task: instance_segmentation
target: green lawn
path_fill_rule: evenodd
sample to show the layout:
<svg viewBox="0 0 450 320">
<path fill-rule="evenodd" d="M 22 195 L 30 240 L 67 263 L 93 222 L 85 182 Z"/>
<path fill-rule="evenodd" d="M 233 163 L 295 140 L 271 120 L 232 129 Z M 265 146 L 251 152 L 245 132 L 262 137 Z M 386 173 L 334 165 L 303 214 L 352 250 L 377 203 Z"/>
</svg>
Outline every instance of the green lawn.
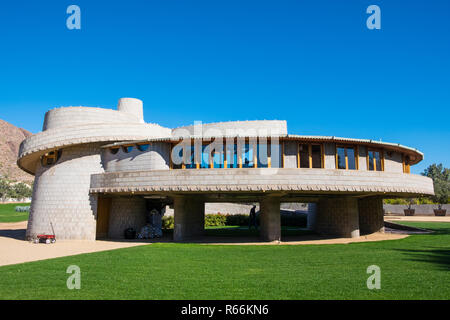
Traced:
<svg viewBox="0 0 450 320">
<path fill-rule="evenodd" d="M 450 299 L 450 223 L 406 223 L 411 225 L 434 230 L 433 234 L 415 235 L 399 240 L 364 243 L 329 245 L 214 246 L 210 245 L 169 243 L 148 245 L 137 247 L 0 267 L 0 298 L 5 299 L 223 299 Z M 74 264 L 81 268 L 81 290 L 70 290 L 66 289 L 67 267 Z M 367 267 L 374 264 L 381 268 L 381 290 L 370 290 L 366 288 Z"/>
<path fill-rule="evenodd" d="M 27 203 L 12 203 L 10 204 L 0 204 L 0 223 L 7 222 L 17 222 L 24 221 L 28 220 L 29 213 L 27 212 L 15 212 L 15 207 L 18 206 L 28 206 L 31 204 Z"/>
</svg>

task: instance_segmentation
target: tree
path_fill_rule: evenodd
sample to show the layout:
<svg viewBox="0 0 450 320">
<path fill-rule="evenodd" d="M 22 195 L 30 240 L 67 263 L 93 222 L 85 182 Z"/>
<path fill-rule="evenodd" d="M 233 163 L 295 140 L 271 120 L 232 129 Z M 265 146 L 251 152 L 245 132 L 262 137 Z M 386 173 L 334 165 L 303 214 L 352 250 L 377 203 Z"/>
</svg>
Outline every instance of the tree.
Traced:
<svg viewBox="0 0 450 320">
<path fill-rule="evenodd" d="M 442 164 L 437 165 L 433 164 L 423 171 L 422 175 L 429 177 L 433 180 L 435 195 L 430 197 L 434 202 L 439 204 L 439 208 L 441 210 L 442 204 L 446 204 L 449 202 L 450 192 L 450 168 L 444 168 Z"/>
<path fill-rule="evenodd" d="M 0 199 L 2 199 L 6 197 L 9 192 L 10 187 L 9 184 L 4 178 L 0 177 Z"/>
<path fill-rule="evenodd" d="M 22 182 L 15 184 L 12 188 L 12 189 L 14 196 L 13 198 L 19 199 L 20 198 L 27 198 L 31 197 L 32 193 L 32 188 L 28 185 Z"/>
</svg>

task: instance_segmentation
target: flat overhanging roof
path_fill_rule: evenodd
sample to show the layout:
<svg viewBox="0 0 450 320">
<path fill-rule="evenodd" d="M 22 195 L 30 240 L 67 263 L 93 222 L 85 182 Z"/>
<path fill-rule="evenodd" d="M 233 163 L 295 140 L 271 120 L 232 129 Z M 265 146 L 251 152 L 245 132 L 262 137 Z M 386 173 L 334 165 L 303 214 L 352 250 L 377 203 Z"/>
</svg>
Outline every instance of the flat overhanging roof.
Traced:
<svg viewBox="0 0 450 320">
<path fill-rule="evenodd" d="M 331 136 L 296 135 L 292 134 L 288 134 L 286 135 L 273 135 L 269 136 L 253 135 L 255 136 L 249 135 L 241 136 L 237 135 L 225 136 L 199 136 L 191 135 L 183 138 L 175 136 L 170 137 L 152 138 L 135 141 L 123 141 L 105 145 L 101 148 L 106 148 L 117 147 L 130 144 L 136 144 L 152 142 L 170 142 L 174 143 L 179 142 L 183 139 L 202 140 L 210 141 L 215 139 L 240 138 L 263 138 L 267 139 L 272 138 L 277 138 L 281 141 L 293 141 L 316 142 L 325 142 L 349 144 L 366 145 L 380 148 L 384 148 L 389 150 L 402 152 L 413 156 L 411 159 L 413 165 L 424 159 L 424 154 L 418 150 L 414 148 L 402 145 L 398 143 L 393 143 L 367 139 L 348 138 Z"/>
</svg>

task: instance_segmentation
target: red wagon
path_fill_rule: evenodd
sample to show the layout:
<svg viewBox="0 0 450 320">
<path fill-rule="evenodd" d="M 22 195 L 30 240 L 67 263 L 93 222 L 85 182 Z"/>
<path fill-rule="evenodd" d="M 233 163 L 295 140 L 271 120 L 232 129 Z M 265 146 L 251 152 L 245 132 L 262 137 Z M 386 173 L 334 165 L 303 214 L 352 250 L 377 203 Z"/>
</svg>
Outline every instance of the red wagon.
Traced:
<svg viewBox="0 0 450 320">
<path fill-rule="evenodd" d="M 36 243 L 47 243 L 45 244 L 55 243 L 56 241 L 55 233 L 53 227 L 52 223 L 50 223 L 52 230 L 53 234 L 49 235 L 45 234 L 38 234 L 35 240 L 33 241 Z"/>
<path fill-rule="evenodd" d="M 35 243 L 45 243 L 49 244 L 51 243 L 55 243 L 56 241 L 55 235 L 51 235 L 41 234 L 42 235 L 37 235 L 37 238 L 35 239 Z"/>
</svg>

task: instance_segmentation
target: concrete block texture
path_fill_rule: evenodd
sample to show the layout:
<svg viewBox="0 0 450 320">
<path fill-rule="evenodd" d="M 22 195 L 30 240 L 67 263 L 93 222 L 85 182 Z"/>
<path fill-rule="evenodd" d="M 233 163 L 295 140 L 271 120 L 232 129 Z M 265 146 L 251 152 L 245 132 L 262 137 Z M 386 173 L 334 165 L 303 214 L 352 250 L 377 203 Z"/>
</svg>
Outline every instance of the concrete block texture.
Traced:
<svg viewBox="0 0 450 320">
<path fill-rule="evenodd" d="M 281 241 L 281 234 L 280 211 L 280 198 L 273 196 L 265 196 L 260 201 L 260 236 L 263 241 Z"/>
<path fill-rule="evenodd" d="M 34 238 L 38 234 L 52 234 L 50 221 L 53 225 L 57 239 L 95 240 L 97 199 L 95 195 L 89 195 L 90 179 L 91 174 L 103 172 L 100 156 L 99 144 L 72 146 L 64 149 L 58 162 L 50 167 L 42 166 L 40 161 L 37 165 L 29 220 L 26 234 L 27 238 Z"/>
<path fill-rule="evenodd" d="M 339 197 L 333 198 L 329 198 L 321 199 L 318 203 L 318 207 L 316 221 L 316 231 L 321 234 L 341 237 L 350 238 L 355 238 L 360 236 L 358 202 L 357 198 L 347 197 Z"/>
<path fill-rule="evenodd" d="M 112 199 L 109 220 L 108 237 L 114 239 L 120 239 L 124 238 L 124 231 L 128 228 L 134 228 L 138 233 L 146 223 L 145 217 L 146 213 L 146 202 L 144 198 L 138 197 L 117 197 Z"/>
<path fill-rule="evenodd" d="M 383 199 L 380 197 L 367 197 L 359 200 L 358 199 L 359 219 L 360 233 L 364 235 L 369 234 L 376 232 L 383 232 L 384 228 Z"/>
<path fill-rule="evenodd" d="M 106 192 L 115 192 L 119 189 L 133 191 L 177 191 L 194 192 L 217 191 L 290 191 L 294 192 L 305 191 L 318 191 L 322 193 L 349 192 L 357 192 L 367 194 L 383 192 L 387 194 L 409 193 L 421 195 L 426 194 L 433 194 L 433 184 L 431 179 L 420 175 L 372 171 L 344 170 L 318 169 L 266 168 L 245 169 L 158 170 L 123 172 L 113 172 L 92 175 L 91 188 L 91 193 Z"/>
<path fill-rule="evenodd" d="M 297 160 L 298 147 L 298 143 L 294 141 L 289 141 L 284 143 L 284 168 L 296 168 L 298 167 Z"/>
<path fill-rule="evenodd" d="M 201 237 L 204 233 L 204 227 L 205 203 L 202 199 L 191 196 L 178 196 L 174 198 L 174 230 L 173 237 L 174 241 L 182 241 Z"/>
<path fill-rule="evenodd" d="M 148 170 L 169 170 L 170 162 L 170 144 L 162 142 L 149 142 L 149 148 L 145 151 L 140 151 L 135 145 L 130 152 L 126 153 L 121 146 L 116 154 L 112 154 L 109 149 L 102 149 L 102 159 L 106 172 L 116 172 Z"/>
</svg>

